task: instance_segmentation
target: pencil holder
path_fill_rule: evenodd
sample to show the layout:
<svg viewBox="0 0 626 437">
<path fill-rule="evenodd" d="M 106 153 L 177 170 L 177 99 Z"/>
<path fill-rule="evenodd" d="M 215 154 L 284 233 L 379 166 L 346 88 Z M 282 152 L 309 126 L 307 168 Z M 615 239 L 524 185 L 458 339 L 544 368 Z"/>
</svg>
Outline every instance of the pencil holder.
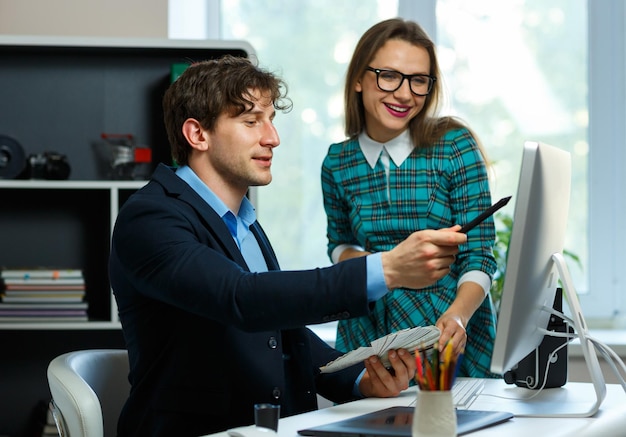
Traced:
<svg viewBox="0 0 626 437">
<path fill-rule="evenodd" d="M 423 390 L 417 390 L 417 396 L 413 418 L 412 429 L 412 437 L 456 437 L 457 433 L 457 422 L 455 409 L 453 403 L 452 392 L 448 390 L 427 391 Z"/>
</svg>

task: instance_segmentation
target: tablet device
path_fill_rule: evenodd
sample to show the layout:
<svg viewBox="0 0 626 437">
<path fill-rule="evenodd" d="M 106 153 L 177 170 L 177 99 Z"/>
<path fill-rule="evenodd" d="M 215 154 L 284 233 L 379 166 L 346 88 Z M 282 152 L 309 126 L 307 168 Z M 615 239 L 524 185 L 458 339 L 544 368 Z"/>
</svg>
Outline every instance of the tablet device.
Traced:
<svg viewBox="0 0 626 437">
<path fill-rule="evenodd" d="M 304 429 L 298 430 L 298 434 L 305 436 L 338 437 L 369 437 L 373 436 L 390 437 L 412 437 L 412 423 L 414 407 L 406 407 L 393 407 L 336 422 Z M 457 435 L 462 435 L 507 421 L 513 417 L 513 413 L 496 411 L 462 410 L 457 410 Z"/>
</svg>

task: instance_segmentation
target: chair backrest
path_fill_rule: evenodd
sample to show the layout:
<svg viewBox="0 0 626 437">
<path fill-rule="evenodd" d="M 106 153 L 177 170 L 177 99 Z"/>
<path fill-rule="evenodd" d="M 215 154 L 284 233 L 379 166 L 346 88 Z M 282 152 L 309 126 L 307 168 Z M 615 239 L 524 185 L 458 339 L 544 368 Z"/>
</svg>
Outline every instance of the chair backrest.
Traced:
<svg viewBox="0 0 626 437">
<path fill-rule="evenodd" d="M 47 375 L 53 403 L 61 414 L 66 434 L 70 437 L 107 437 L 116 435 L 117 421 L 124 403 L 128 397 L 130 390 L 128 379 L 129 367 L 127 351 L 119 349 L 94 349 L 65 353 L 53 359 L 48 366 Z"/>
</svg>

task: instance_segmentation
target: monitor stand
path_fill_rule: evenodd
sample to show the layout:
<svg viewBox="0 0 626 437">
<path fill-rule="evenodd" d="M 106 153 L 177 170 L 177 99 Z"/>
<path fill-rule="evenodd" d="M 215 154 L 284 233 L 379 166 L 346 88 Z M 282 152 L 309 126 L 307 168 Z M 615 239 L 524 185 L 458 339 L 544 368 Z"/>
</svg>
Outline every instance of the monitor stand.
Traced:
<svg viewBox="0 0 626 437">
<path fill-rule="evenodd" d="M 564 292 L 565 299 L 572 314 L 572 318 L 574 323 L 574 330 L 580 342 L 581 347 L 595 393 L 595 400 L 586 412 L 573 413 L 564 415 L 576 417 L 588 417 L 596 414 L 606 395 L 606 385 L 598 359 L 597 353 L 583 315 L 579 299 L 564 258 L 561 253 L 555 253 L 552 257 L 560 277 Z"/>
<path fill-rule="evenodd" d="M 557 253 L 551 256 L 561 280 L 564 295 L 564 299 L 572 313 L 573 328 L 580 342 L 584 359 L 588 369 L 592 384 L 584 384 L 572 383 L 573 385 L 564 384 L 563 387 L 547 388 L 541 390 L 506 386 L 501 380 L 494 380 L 492 384 L 488 379 L 483 391 L 472 405 L 471 409 L 496 409 L 510 412 L 519 417 L 590 417 L 597 413 L 606 395 L 606 385 L 598 359 L 596 349 L 591 339 L 574 286 L 564 259 L 561 253 Z M 562 333 L 546 330 L 545 335 L 562 336 L 571 336 L 570 332 Z"/>
</svg>

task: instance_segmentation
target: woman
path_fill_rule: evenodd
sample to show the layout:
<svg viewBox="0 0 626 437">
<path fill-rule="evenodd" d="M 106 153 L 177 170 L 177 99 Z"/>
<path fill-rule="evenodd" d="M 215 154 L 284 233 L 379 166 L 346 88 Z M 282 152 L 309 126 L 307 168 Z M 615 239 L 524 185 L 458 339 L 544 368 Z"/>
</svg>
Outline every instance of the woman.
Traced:
<svg viewBox="0 0 626 437">
<path fill-rule="evenodd" d="M 363 35 L 357 45 L 348 69 L 345 88 L 346 132 L 347 140 L 330 146 L 322 166 L 322 186 L 327 217 L 328 253 L 333 262 L 390 249 L 415 230 L 447 227 L 468 222 L 490 206 L 491 200 L 486 162 L 477 138 L 461 120 L 436 115 L 441 96 L 440 74 L 433 42 L 418 24 L 400 19 L 391 19 L 376 24 Z M 460 375 L 476 377 L 493 376 L 489 369 L 495 334 L 495 313 L 488 293 L 496 266 L 492 252 L 495 236 L 494 220 L 488 219 L 468 233 L 468 242 L 462 248 L 448 275 L 431 286 L 420 290 L 396 289 L 374 304 L 371 315 L 338 322 L 337 349 L 349 351 L 391 332 L 414 326 L 436 325 L 441 331 L 440 348 L 450 339 L 457 353 L 465 353 Z"/>
</svg>

